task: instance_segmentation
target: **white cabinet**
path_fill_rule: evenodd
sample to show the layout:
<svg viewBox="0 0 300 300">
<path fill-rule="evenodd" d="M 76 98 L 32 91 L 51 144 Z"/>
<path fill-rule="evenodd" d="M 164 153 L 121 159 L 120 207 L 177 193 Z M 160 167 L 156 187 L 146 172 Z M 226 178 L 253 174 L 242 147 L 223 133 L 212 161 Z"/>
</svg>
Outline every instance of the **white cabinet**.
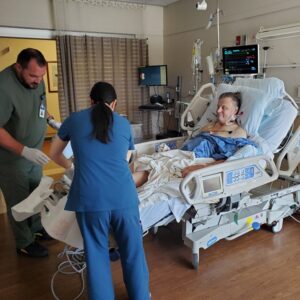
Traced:
<svg viewBox="0 0 300 300">
<path fill-rule="evenodd" d="M 132 123 L 131 126 L 131 128 L 134 139 L 139 139 L 143 137 L 142 126 L 142 124 L 136 123 Z"/>
</svg>

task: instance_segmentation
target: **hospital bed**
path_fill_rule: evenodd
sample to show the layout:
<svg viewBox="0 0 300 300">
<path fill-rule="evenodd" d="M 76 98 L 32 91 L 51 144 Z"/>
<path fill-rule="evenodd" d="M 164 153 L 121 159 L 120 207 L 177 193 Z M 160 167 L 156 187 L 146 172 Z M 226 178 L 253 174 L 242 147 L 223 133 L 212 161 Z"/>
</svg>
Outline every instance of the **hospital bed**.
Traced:
<svg viewBox="0 0 300 300">
<path fill-rule="evenodd" d="M 201 96 L 208 90 L 217 95 L 227 91 L 242 91 L 244 107 L 242 125 L 257 143 L 260 149 L 256 156 L 248 157 L 243 153 L 239 153 L 236 159 L 227 161 L 223 163 L 192 172 L 180 182 L 179 188 L 183 197 L 190 206 L 182 220 L 182 237 L 184 244 L 192 249 L 193 268 L 198 269 L 199 261 L 199 248 L 206 249 L 222 239 L 232 240 L 250 231 L 259 229 L 262 224 L 267 224 L 271 226 L 273 232 L 279 232 L 282 228 L 284 218 L 291 215 L 299 208 L 300 182 L 297 170 L 300 159 L 300 127 L 293 134 L 290 129 L 298 113 L 298 107 L 292 98 L 285 92 L 283 82 L 275 77 L 266 79 L 238 79 L 233 86 L 224 85 L 215 90 L 214 85 L 208 84 L 202 87 L 184 112 L 181 119 L 181 127 L 192 134 L 215 117 L 217 97 L 211 100 L 207 97 Z M 150 153 L 160 146 L 156 141 L 151 144 L 137 145 L 138 153 Z M 245 115 L 248 108 L 252 114 L 256 114 L 255 118 Z M 167 144 L 174 145 L 174 139 L 162 141 Z M 250 100 L 254 103 L 244 103 Z M 252 97 L 247 98 L 252 92 Z"/>
<path fill-rule="evenodd" d="M 173 189 L 170 193 L 162 184 L 156 185 L 151 194 L 152 202 L 146 198 L 141 202 L 140 209 L 141 220 L 144 231 L 164 225 L 174 220 L 182 221 L 182 237 L 184 244 L 192 249 L 192 259 L 194 268 L 198 270 L 199 260 L 199 249 L 206 249 L 222 239 L 232 240 L 252 230 L 258 230 L 263 223 L 271 226 L 273 231 L 277 233 L 281 230 L 284 218 L 290 215 L 299 208 L 300 181 L 296 171 L 300 160 L 300 127 L 292 134 L 290 129 L 298 112 L 298 107 L 291 97 L 285 92 L 283 82 L 275 78 L 265 79 L 238 79 L 233 86 L 221 85 L 216 89 L 212 84 L 203 85 L 193 99 L 183 114 L 181 120 L 181 128 L 193 136 L 208 122 L 216 118 L 215 114 L 218 95 L 226 91 L 241 91 L 243 98 L 240 121 L 255 142 L 259 145 L 257 153 L 250 155 L 242 148 L 233 160 L 192 172 L 183 179 L 175 176 L 173 187 L 177 185 L 177 192 Z M 45 180 L 41 184 L 39 196 L 43 201 L 36 201 L 35 212 L 41 211 L 43 224 L 47 231 L 56 238 L 76 247 L 82 247 L 74 214 L 63 210 L 66 197 L 65 193 L 54 192 L 50 187 L 52 182 Z M 153 155 L 163 146 L 167 146 L 174 151 L 181 146 L 186 137 L 181 137 L 149 142 L 136 145 L 137 162 L 143 157 Z M 279 178 L 285 185 L 285 189 L 280 186 L 276 188 L 276 183 Z M 13 214 L 17 216 L 23 212 L 19 208 Z M 289 137 L 282 143 L 287 134 Z M 142 190 L 139 194 L 146 192 Z"/>
</svg>

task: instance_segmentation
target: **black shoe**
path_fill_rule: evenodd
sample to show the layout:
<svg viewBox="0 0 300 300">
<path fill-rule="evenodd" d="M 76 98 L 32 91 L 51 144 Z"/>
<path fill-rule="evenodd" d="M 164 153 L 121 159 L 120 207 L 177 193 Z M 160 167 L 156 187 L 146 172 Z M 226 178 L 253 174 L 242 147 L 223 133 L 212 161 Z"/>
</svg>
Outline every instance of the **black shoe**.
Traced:
<svg viewBox="0 0 300 300">
<path fill-rule="evenodd" d="M 35 237 L 39 240 L 53 240 L 53 238 L 46 232 L 44 228 L 39 231 L 34 233 Z"/>
<path fill-rule="evenodd" d="M 27 247 L 19 249 L 17 249 L 17 253 L 19 254 L 23 254 L 30 257 L 44 257 L 48 256 L 48 252 L 47 248 L 46 248 L 35 241 L 34 242 L 27 246 Z"/>
<path fill-rule="evenodd" d="M 113 262 L 118 260 L 120 259 L 120 255 L 119 251 L 115 248 L 111 248 L 110 247 L 109 252 L 110 261 L 114 261 Z"/>
</svg>

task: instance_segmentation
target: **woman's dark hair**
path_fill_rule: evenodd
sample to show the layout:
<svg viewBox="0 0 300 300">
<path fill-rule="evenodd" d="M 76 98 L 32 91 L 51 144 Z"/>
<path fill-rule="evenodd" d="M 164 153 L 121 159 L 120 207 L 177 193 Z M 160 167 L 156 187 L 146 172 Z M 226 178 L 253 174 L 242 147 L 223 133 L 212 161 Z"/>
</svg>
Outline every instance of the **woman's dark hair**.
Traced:
<svg viewBox="0 0 300 300">
<path fill-rule="evenodd" d="M 23 69 L 26 69 L 30 60 L 33 59 L 35 59 L 37 63 L 40 67 L 44 67 L 47 63 L 46 60 L 43 55 L 39 50 L 32 48 L 25 48 L 27 49 L 23 49 L 18 55 L 17 59 L 17 63 L 19 63 Z"/>
<path fill-rule="evenodd" d="M 237 112 L 238 113 L 240 109 L 242 101 L 241 93 L 239 92 L 224 92 L 226 93 L 222 93 L 219 97 L 219 100 L 223 98 L 224 98 L 228 97 L 232 99 L 235 103 L 238 109 Z"/>
<path fill-rule="evenodd" d="M 95 105 L 92 109 L 91 115 L 91 119 L 93 127 L 92 133 L 93 137 L 106 144 L 110 141 L 109 131 L 113 123 L 113 115 L 112 110 L 105 104 L 109 104 L 118 98 L 117 97 L 114 87 L 110 84 L 105 82 L 97 82 L 92 88 L 90 93 L 90 97 L 92 101 L 93 101 Z"/>
</svg>

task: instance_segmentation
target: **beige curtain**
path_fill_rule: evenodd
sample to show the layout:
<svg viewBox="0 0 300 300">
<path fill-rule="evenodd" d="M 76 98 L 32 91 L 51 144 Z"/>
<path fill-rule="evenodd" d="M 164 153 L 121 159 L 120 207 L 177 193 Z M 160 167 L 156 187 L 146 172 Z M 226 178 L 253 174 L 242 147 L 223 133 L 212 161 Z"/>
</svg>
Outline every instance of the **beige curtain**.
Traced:
<svg viewBox="0 0 300 300">
<path fill-rule="evenodd" d="M 151 136 L 151 120 L 149 114 L 143 114 L 138 111 L 138 106 L 147 103 L 149 98 L 149 90 L 138 86 L 138 76 L 137 67 L 148 64 L 148 48 L 146 40 L 141 39 L 118 38 L 62 35 L 57 37 L 59 98 L 61 116 L 63 120 L 72 112 L 86 108 L 90 106 L 89 92 L 93 84 L 98 81 L 106 81 L 112 84 L 115 88 L 117 93 L 118 99 L 117 111 L 121 114 L 125 114 L 131 122 L 143 124 L 143 129 L 144 137 Z"/>
</svg>

